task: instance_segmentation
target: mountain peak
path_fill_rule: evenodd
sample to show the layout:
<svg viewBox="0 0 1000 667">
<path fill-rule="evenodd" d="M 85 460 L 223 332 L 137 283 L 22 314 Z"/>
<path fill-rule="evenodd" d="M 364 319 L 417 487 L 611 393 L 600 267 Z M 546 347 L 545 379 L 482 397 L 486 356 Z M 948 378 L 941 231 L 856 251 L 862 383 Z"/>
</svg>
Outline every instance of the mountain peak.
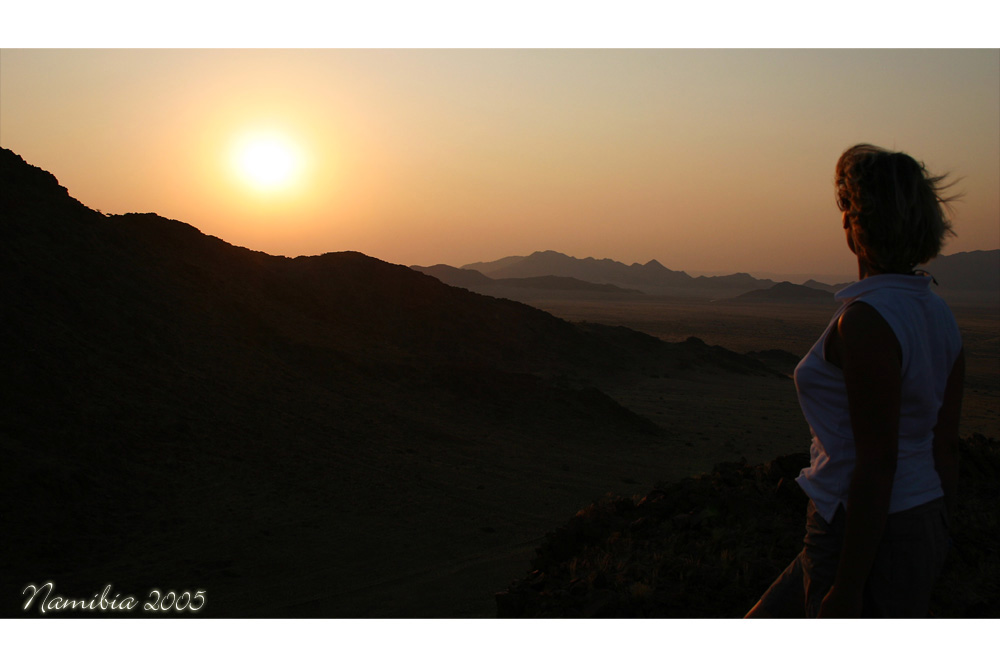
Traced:
<svg viewBox="0 0 1000 667">
<path fill-rule="evenodd" d="M 531 254 L 530 257 L 541 256 L 550 256 L 567 257 L 572 259 L 576 259 L 563 253 L 553 250 L 546 250 L 544 251 L 537 251 Z"/>
</svg>

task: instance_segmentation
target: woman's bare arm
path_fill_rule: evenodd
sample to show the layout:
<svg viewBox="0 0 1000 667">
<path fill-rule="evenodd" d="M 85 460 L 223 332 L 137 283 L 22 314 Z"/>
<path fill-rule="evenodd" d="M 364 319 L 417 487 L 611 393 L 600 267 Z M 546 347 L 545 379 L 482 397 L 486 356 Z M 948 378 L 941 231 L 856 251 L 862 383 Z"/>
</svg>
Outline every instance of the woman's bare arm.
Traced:
<svg viewBox="0 0 1000 667">
<path fill-rule="evenodd" d="M 935 466 L 941 480 L 949 515 L 954 516 L 959 469 L 958 460 L 959 425 L 962 402 L 965 371 L 965 357 L 963 348 L 959 355 L 948 378 L 943 401 L 934 431 L 933 449 Z"/>
<path fill-rule="evenodd" d="M 901 390 L 901 347 L 891 328 L 872 306 L 859 301 L 847 308 L 839 320 L 829 350 L 833 362 L 840 366 L 844 374 L 853 433 L 856 447 L 856 461 L 848 496 L 845 537 L 835 581 L 821 606 L 820 616 L 856 617 L 860 615 L 865 583 L 872 567 L 888 514 L 894 476 L 897 464 Z"/>
</svg>

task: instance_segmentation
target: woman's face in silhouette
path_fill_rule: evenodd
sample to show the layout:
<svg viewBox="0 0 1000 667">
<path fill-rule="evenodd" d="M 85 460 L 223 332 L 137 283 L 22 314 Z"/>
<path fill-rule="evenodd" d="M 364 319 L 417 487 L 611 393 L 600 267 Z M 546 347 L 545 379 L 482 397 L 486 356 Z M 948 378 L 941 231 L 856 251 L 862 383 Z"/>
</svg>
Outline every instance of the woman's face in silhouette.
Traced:
<svg viewBox="0 0 1000 667">
<path fill-rule="evenodd" d="M 845 233 L 847 244 L 852 253 L 856 255 L 856 250 L 853 239 L 848 218 L 847 212 L 842 213 L 842 222 Z"/>
</svg>

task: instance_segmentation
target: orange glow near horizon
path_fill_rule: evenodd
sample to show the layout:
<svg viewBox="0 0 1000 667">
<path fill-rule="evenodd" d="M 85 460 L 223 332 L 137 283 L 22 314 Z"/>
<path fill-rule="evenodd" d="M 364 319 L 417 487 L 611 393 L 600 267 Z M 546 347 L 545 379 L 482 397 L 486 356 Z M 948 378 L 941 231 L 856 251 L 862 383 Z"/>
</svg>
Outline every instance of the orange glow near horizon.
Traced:
<svg viewBox="0 0 1000 667">
<path fill-rule="evenodd" d="M 0 144 L 52 174 L 83 204 L 111 213 L 154 211 L 237 245 L 289 256 L 355 250 L 396 264 L 464 264 L 545 250 L 642 264 L 654 259 L 673 270 L 853 276 L 856 260 L 844 247 L 839 213 L 833 201 L 832 172 L 839 153 L 854 143 L 869 142 L 910 153 L 933 170 L 962 178 L 953 238 L 944 252 L 997 248 L 1000 219 L 1000 68 L 995 51 L 929 50 L 349 50 L 93 50 L 3 49 L 0 61 Z M 929 71 L 941 89 L 926 95 Z"/>
</svg>

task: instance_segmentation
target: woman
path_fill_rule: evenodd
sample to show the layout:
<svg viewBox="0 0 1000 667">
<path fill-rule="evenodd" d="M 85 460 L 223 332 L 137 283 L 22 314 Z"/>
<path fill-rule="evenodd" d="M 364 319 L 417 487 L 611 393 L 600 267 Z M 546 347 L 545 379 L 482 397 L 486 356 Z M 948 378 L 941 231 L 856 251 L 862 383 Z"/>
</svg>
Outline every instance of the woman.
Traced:
<svg viewBox="0 0 1000 667">
<path fill-rule="evenodd" d="M 857 257 L 860 280 L 835 295 L 842 304 L 825 331 L 794 372 L 800 404 L 813 434 L 810 465 L 796 479 L 810 499 L 804 548 L 746 617 L 926 617 L 932 588 L 941 568 L 948 543 L 947 514 L 954 506 L 957 471 L 958 427 L 964 375 L 964 357 L 959 331 L 949 307 L 929 289 L 932 278 L 913 269 L 937 255 L 951 227 L 942 210 L 942 177 L 932 176 L 910 156 L 863 144 L 848 149 L 837 162 L 835 184 L 848 246 Z"/>
</svg>

